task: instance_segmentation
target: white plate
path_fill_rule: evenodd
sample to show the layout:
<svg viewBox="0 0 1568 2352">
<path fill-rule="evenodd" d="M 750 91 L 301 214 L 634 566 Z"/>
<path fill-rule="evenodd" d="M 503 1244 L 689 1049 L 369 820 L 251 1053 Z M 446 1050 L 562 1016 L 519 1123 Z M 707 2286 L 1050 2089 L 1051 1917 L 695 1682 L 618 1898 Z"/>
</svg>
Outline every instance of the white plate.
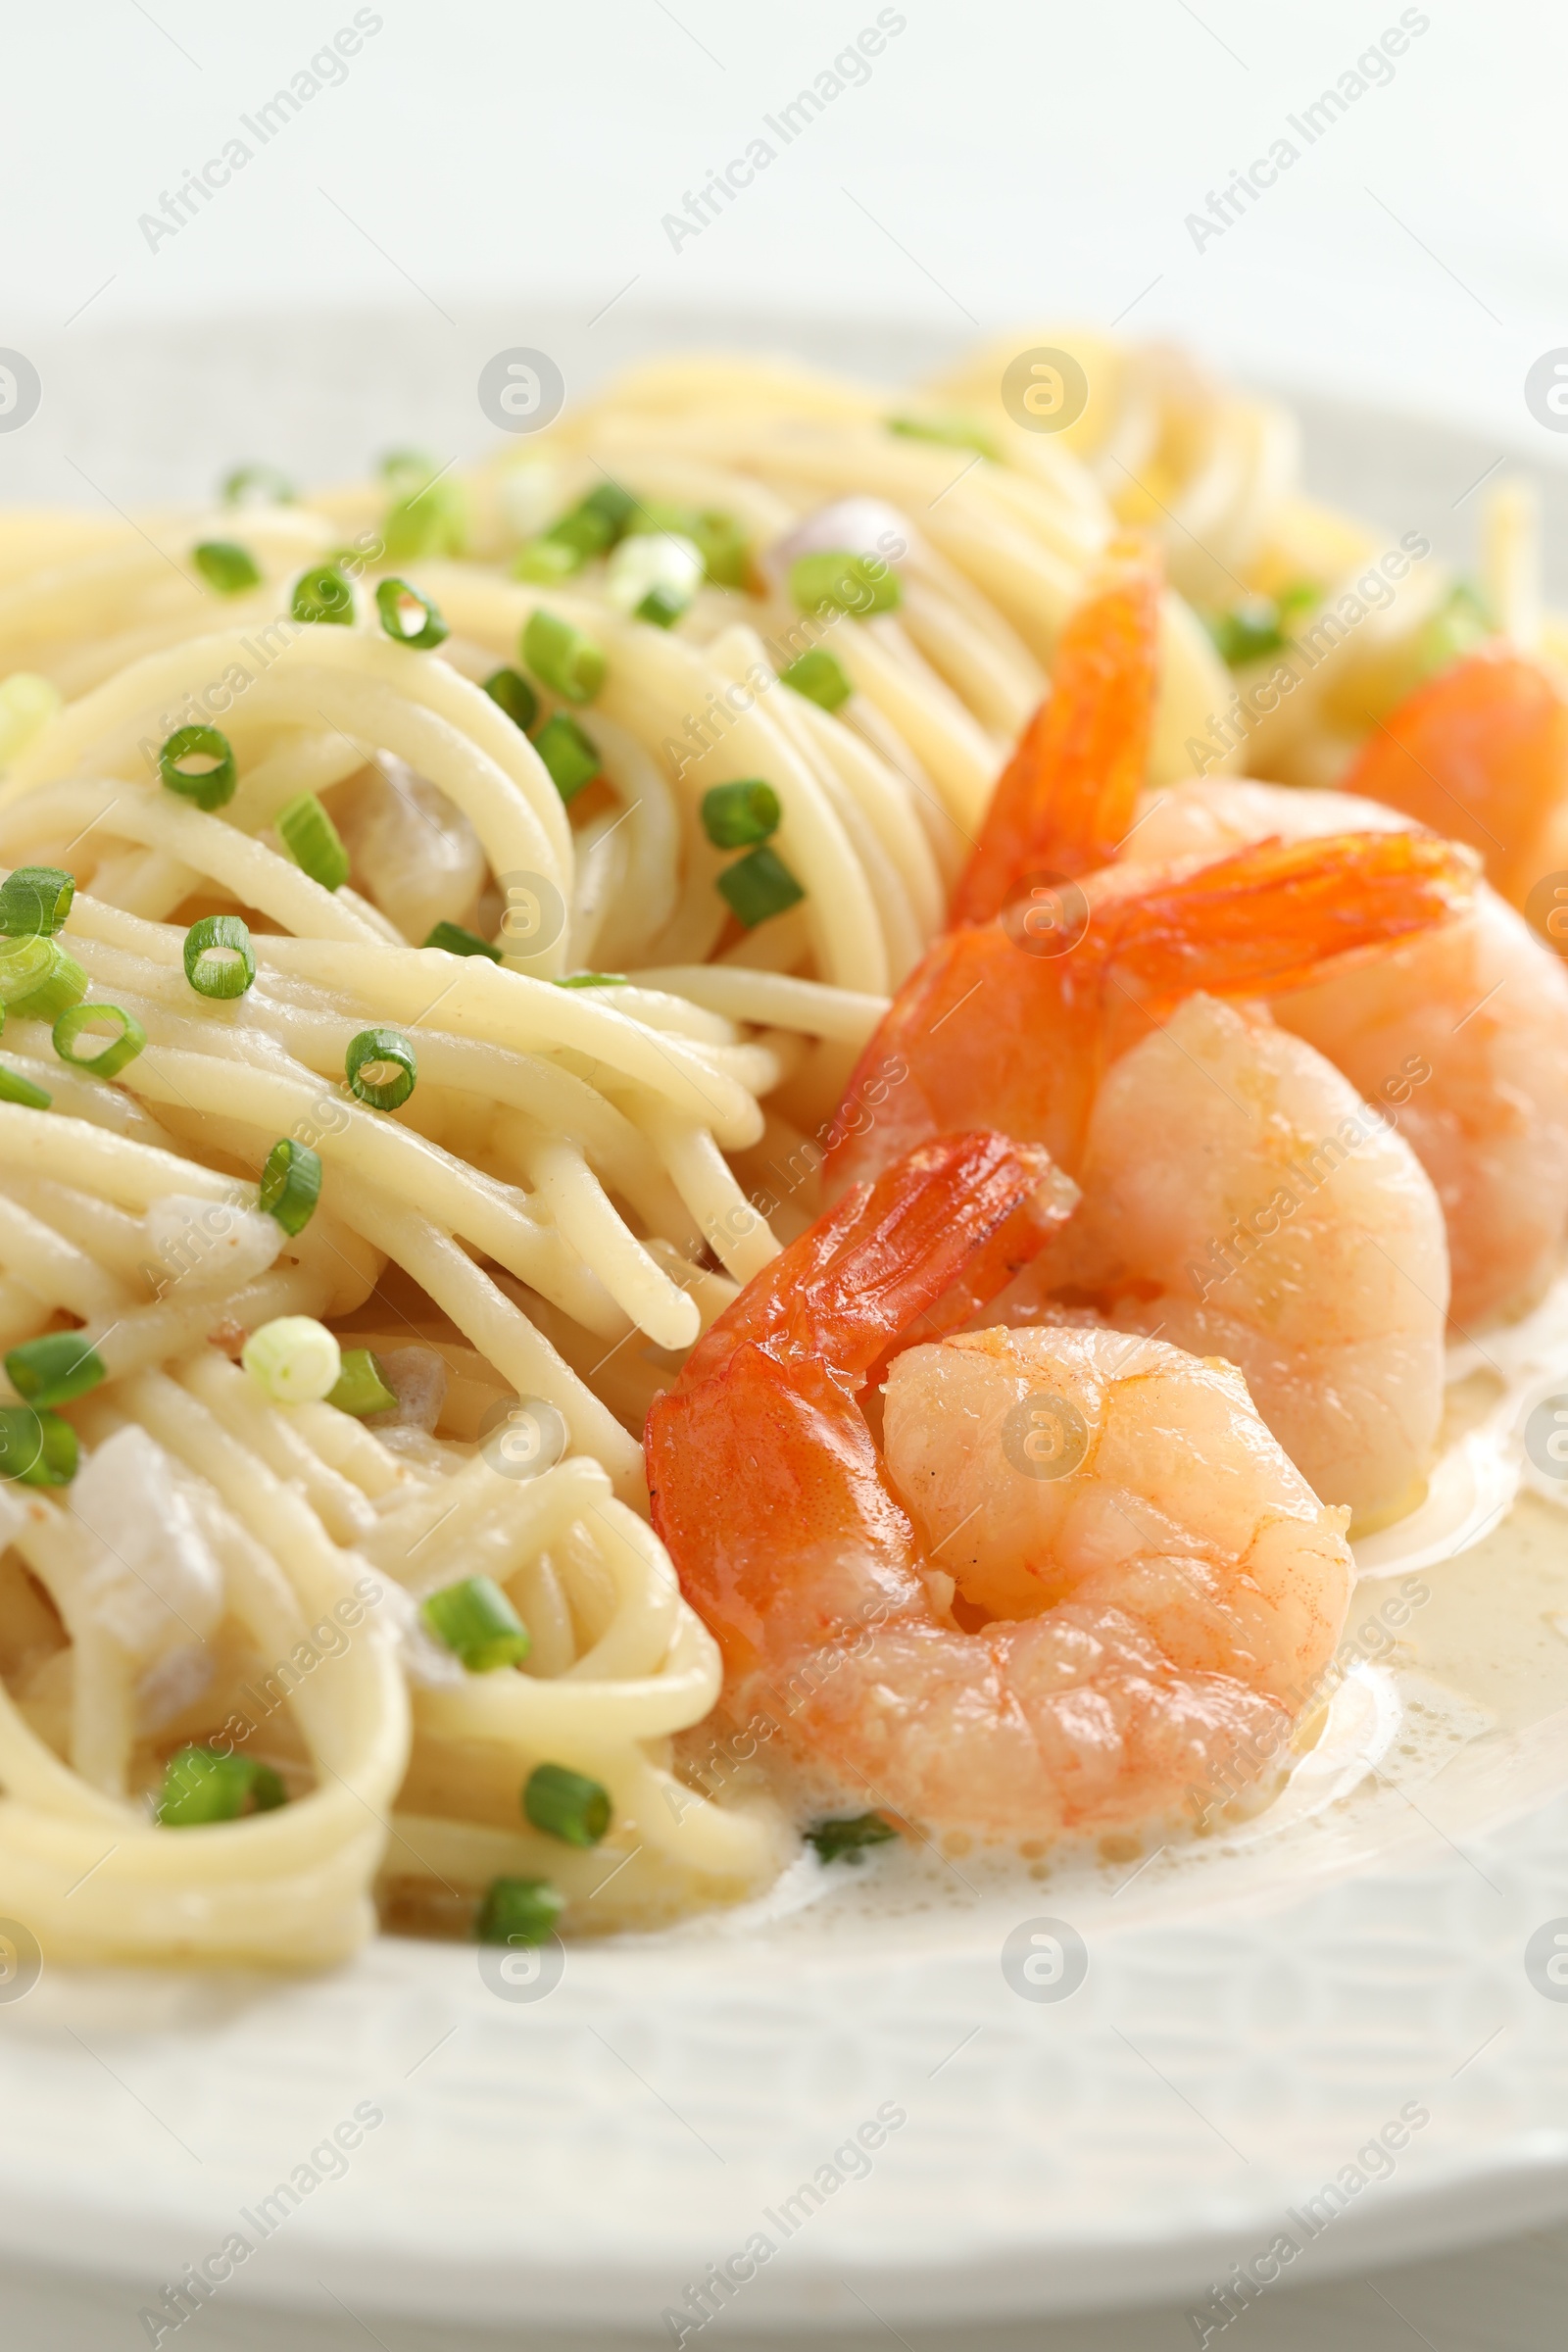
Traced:
<svg viewBox="0 0 1568 2352">
<path fill-rule="evenodd" d="M 808 1862 L 758 1912 L 663 1937 L 571 1949 L 559 1984 L 490 1988 L 475 1951 L 386 1938 L 334 1976 L 296 1982 L 49 1972 L 28 1997 L 0 2007 L 0 2257 L 133 2281 L 146 2302 L 240 2230 L 257 2248 L 219 2290 L 225 2311 L 253 2301 L 464 2320 L 616 2326 L 675 2340 L 662 2315 L 761 2230 L 771 2254 L 722 2304 L 723 2328 L 911 2326 L 1205 2295 L 1287 2234 L 1302 2244 L 1285 2276 L 1326 2275 L 1518 2229 L 1568 2211 L 1568 2004 L 1545 1972 L 1554 1921 L 1568 1936 L 1568 1729 L 1560 1716 L 1517 1732 L 1373 1665 L 1346 1686 L 1324 1742 L 1279 1811 L 1187 1866 L 1063 1862 L 1040 1885 L 992 1885 L 972 1856 L 919 1868 L 886 1852 L 820 1887 Z M 344 384 L 368 387 L 354 447 L 416 434 L 471 445 L 469 353 L 518 338 L 513 321 L 466 329 L 462 368 L 385 323 L 345 329 L 290 330 L 284 375 L 271 335 L 220 337 L 226 376 L 190 379 L 200 347 L 146 337 L 128 376 L 142 390 L 109 419 L 61 387 L 53 439 L 4 452 L 0 497 L 43 492 L 67 441 L 116 499 L 195 486 L 220 455 L 260 453 L 347 464 Z M 1320 485 L 1379 458 L 1381 519 L 1453 543 L 1455 501 L 1495 451 L 1369 416 L 1311 454 Z M 222 450 L 147 426 L 163 368 L 178 368 L 181 408 L 221 415 Z M 307 2192 L 312 2154 L 362 2106 L 384 2120 Z M 1359 2152 L 1405 2110 L 1427 2116 L 1388 2160 Z M 293 2176 L 301 2201 L 262 2242 L 259 2204 Z M 913 342 L 849 358 L 895 371 L 919 351 Z M 1345 2203 L 1313 2237 L 1305 2216 L 1334 2181 Z M 869 2154 L 844 2152 L 878 2118 L 904 2117 Z M 298 410 L 310 382 L 338 386 L 333 410 Z M 831 360 L 833 337 L 763 334 Z"/>
</svg>

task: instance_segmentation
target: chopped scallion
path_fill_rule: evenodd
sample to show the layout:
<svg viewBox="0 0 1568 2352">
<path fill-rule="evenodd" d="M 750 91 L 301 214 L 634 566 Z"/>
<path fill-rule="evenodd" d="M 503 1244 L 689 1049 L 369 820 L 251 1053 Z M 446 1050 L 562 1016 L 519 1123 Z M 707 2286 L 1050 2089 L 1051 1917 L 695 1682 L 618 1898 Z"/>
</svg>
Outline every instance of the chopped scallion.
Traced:
<svg viewBox="0 0 1568 2352">
<path fill-rule="evenodd" d="M 24 1405 L 0 1407 L 0 1478 L 28 1486 L 55 1487 L 69 1485 L 76 1474 L 79 1447 L 74 1427 L 58 1414 Z"/>
<path fill-rule="evenodd" d="M 523 1788 L 522 1812 L 533 1827 L 575 1846 L 587 1848 L 598 1844 L 607 1833 L 612 1819 L 611 1795 L 600 1784 L 566 1767 L 545 1762 L 534 1769 Z"/>
<path fill-rule="evenodd" d="M 477 934 L 454 922 L 444 920 L 434 925 L 421 944 L 426 949 L 438 949 L 461 956 L 481 956 L 499 963 L 503 958 L 503 952 Z"/>
<path fill-rule="evenodd" d="M 564 1897 L 546 1880 L 499 1876 L 490 1884 L 475 1920 L 475 1938 L 480 1943 L 498 1945 L 539 1945 L 550 1939 L 564 1905 Z"/>
<path fill-rule="evenodd" d="M 163 745 L 158 758 L 158 771 L 165 788 L 190 802 L 209 813 L 225 805 L 233 796 L 237 780 L 235 759 L 228 739 L 219 729 L 203 723 L 180 727 Z"/>
<path fill-rule="evenodd" d="M 7 1067 L 0 1065 L 0 1101 L 37 1109 L 49 1109 L 52 1105 L 53 1097 L 47 1091 Z"/>
<path fill-rule="evenodd" d="M 757 848 L 716 876 L 716 887 L 742 924 L 749 930 L 784 911 L 804 899 L 806 892 L 789 869 L 769 847 Z"/>
<path fill-rule="evenodd" d="M 505 1592 L 487 1576 L 471 1577 L 431 1593 L 421 1604 L 421 1615 L 429 1628 L 471 1673 L 485 1673 L 519 1664 L 530 1653 L 530 1636 Z"/>
<path fill-rule="evenodd" d="M 314 1402 L 327 1398 L 342 1374 L 341 1350 L 336 1337 L 317 1319 L 302 1315 L 277 1317 L 251 1332 L 240 1354 L 244 1368 L 273 1401 L 283 1404 Z"/>
<path fill-rule="evenodd" d="M 779 673 L 781 682 L 830 713 L 835 712 L 852 697 L 853 685 L 841 662 L 826 648 L 814 648 L 802 655 Z"/>
<path fill-rule="evenodd" d="M 767 841 L 777 831 L 783 811 L 774 788 L 761 779 L 746 779 L 716 785 L 705 793 L 701 805 L 701 820 L 710 843 L 720 849 L 745 848 Z"/>
<path fill-rule="evenodd" d="M 5 1353 L 5 1371 L 20 1398 L 39 1412 L 90 1392 L 109 1376 L 100 1354 L 80 1331 L 51 1333 L 23 1343 Z"/>
<path fill-rule="evenodd" d="M 402 1033 L 387 1027 L 371 1027 L 356 1035 L 347 1049 L 345 1065 L 348 1084 L 358 1100 L 375 1109 L 396 1109 L 408 1101 L 416 1089 L 417 1066 L 413 1045 Z"/>
<path fill-rule="evenodd" d="M 356 1418 L 395 1408 L 399 1399 L 386 1381 L 382 1366 L 373 1351 L 367 1348 L 342 1350 L 340 1376 L 325 1400 L 340 1410 Z"/>
<path fill-rule="evenodd" d="M 842 1857 L 857 1863 L 865 1848 L 897 1838 L 900 1833 L 880 1815 L 873 1812 L 855 1817 L 822 1821 L 806 1832 L 806 1840 L 814 1847 L 823 1864 Z"/>
<path fill-rule="evenodd" d="M 246 993 L 255 981 L 256 967 L 248 927 L 240 917 L 225 915 L 203 917 L 188 929 L 183 946 L 183 965 L 188 982 L 199 995 L 218 1001 L 234 1000 Z"/>
<path fill-rule="evenodd" d="M 13 936 L 54 935 L 64 925 L 73 905 L 75 885 L 73 876 L 62 869 L 38 866 L 15 868 L 0 887 L 0 932 Z"/>
<path fill-rule="evenodd" d="M 328 891 L 336 892 L 349 880 L 350 857 L 329 813 L 316 794 L 302 793 L 279 809 L 274 819 L 275 828 L 295 863 L 312 879 Z"/>
<path fill-rule="evenodd" d="M 693 541 L 675 533 L 643 533 L 625 539 L 611 558 L 606 580 L 606 592 L 612 604 L 655 625 L 669 627 L 687 610 L 703 581 L 705 568 L 702 553 Z"/>
<path fill-rule="evenodd" d="M 975 419 L 957 415 L 919 416 L 905 415 L 887 418 L 887 429 L 895 435 L 928 441 L 946 446 L 969 449 L 994 462 L 999 454 L 994 437 Z"/>
<path fill-rule="evenodd" d="M 540 607 L 532 613 L 521 634 L 521 655 L 529 669 L 550 689 L 571 703 L 590 703 L 603 684 L 607 665 L 604 650 L 571 623 Z"/>
<path fill-rule="evenodd" d="M 334 563 L 311 567 L 301 574 L 295 585 L 291 602 L 292 618 L 300 622 L 352 626 L 355 615 L 353 592 L 348 580 Z"/>
<path fill-rule="evenodd" d="M 534 725 L 538 712 L 538 699 L 528 680 L 515 668 L 504 665 L 483 681 L 483 689 L 525 734 Z"/>
<path fill-rule="evenodd" d="M 134 1016 L 115 1005 L 80 1003 L 62 1013 L 54 1023 L 52 1041 L 56 1054 L 69 1064 L 102 1079 L 113 1078 L 143 1051 L 147 1043 L 146 1031 Z M 101 1024 L 115 1024 L 115 1033 L 95 1054 L 74 1052 L 77 1040 Z"/>
<path fill-rule="evenodd" d="M 86 973 L 53 937 L 38 935 L 8 940 L 0 950 L 0 1001 L 7 1014 L 55 1022 L 59 1015 L 86 996 Z"/>
<path fill-rule="evenodd" d="M 202 575 L 219 594 L 228 596 L 240 593 L 259 584 L 263 576 L 260 568 L 247 549 L 238 543 L 224 540 L 199 542 L 192 550 L 192 560 Z"/>
<path fill-rule="evenodd" d="M 287 1801 L 283 1784 L 274 1769 L 238 1755 L 192 1743 L 168 1758 L 157 1819 L 165 1827 L 182 1828 L 233 1821 L 249 1810 L 257 1813 L 277 1809 Z"/>
<path fill-rule="evenodd" d="M 593 987 L 628 985 L 627 975 L 610 972 L 581 971 L 573 974 L 556 977 L 553 984 L 559 987 L 573 989 Z"/>
<path fill-rule="evenodd" d="M 314 1214 L 319 1197 L 322 1173 L 319 1155 L 308 1146 L 285 1137 L 272 1145 L 263 1168 L 258 1191 L 258 1208 L 272 1217 L 290 1237 L 300 1234 Z"/>
<path fill-rule="evenodd" d="M 599 751 L 579 724 L 568 714 L 560 711 L 545 722 L 534 739 L 534 747 L 564 803 L 568 803 L 602 772 Z"/>
<path fill-rule="evenodd" d="M 749 569 L 750 543 L 738 518 L 722 510 L 690 508 L 678 505 L 647 501 L 627 525 L 628 536 L 664 531 L 692 541 L 703 555 L 706 577 L 711 584 L 739 589 L 746 586 Z"/>
<path fill-rule="evenodd" d="M 397 643 L 420 650 L 432 649 L 445 641 L 449 634 L 448 627 L 433 603 L 402 579 L 390 577 L 377 582 L 375 600 L 383 630 Z"/>
<path fill-rule="evenodd" d="M 880 558 L 843 550 L 808 554 L 798 558 L 789 569 L 789 591 L 800 610 L 813 612 L 828 609 L 846 612 L 861 618 L 898 609 L 902 601 L 902 587 L 898 574 Z"/>
<path fill-rule="evenodd" d="M 293 503 L 295 492 L 287 479 L 277 468 L 266 464 L 253 464 L 238 467 L 227 475 L 221 486 L 222 503 L 234 506 Z"/>
<path fill-rule="evenodd" d="M 559 584 L 581 568 L 588 558 L 584 551 L 564 539 L 546 534 L 527 543 L 513 560 L 512 567 L 513 576 L 534 585 L 547 586 Z"/>
</svg>

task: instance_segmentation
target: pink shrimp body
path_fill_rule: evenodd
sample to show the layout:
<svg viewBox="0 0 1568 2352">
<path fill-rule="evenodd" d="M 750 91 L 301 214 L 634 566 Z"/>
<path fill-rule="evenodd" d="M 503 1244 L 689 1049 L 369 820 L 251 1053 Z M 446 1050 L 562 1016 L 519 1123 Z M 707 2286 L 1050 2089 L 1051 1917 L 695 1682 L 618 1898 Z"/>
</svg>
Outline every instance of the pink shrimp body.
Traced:
<svg viewBox="0 0 1568 2352">
<path fill-rule="evenodd" d="M 1400 1134 L 1429 1173 L 1445 1214 L 1451 1266 L 1450 1313 L 1460 1330 L 1525 1310 L 1539 1298 L 1559 1263 L 1568 1218 L 1568 979 L 1561 962 L 1494 890 L 1482 881 L 1469 910 L 1450 923 L 1409 939 L 1350 975 L 1331 974 L 1272 1001 L 1274 1018 L 1326 1055 L 1371 1104 L 1388 1104 Z M 1268 836 L 1299 840 L 1348 830 L 1411 829 L 1416 819 L 1348 794 L 1211 777 L 1148 797 L 1127 853 L 1142 863 L 1204 854 L 1216 858 Z"/>
<path fill-rule="evenodd" d="M 1078 1330 L 985 1331 L 929 1340 L 974 1310 L 1069 1212 L 1073 1193 L 1036 1152 L 973 1134 L 926 1145 L 870 1186 L 858 1187 L 758 1278 L 710 1332 L 649 1416 L 647 1453 L 655 1519 L 689 1597 L 726 1656 L 725 1708 L 738 1719 L 765 1712 L 813 1797 L 880 1806 L 919 1824 L 1004 1838 L 1136 1823 L 1234 1789 L 1278 1763 L 1339 1640 L 1351 1584 L 1341 1512 L 1323 1508 L 1258 1419 L 1238 1373 L 1154 1341 Z M 889 1352 L 884 1461 L 858 1398 Z"/>
</svg>

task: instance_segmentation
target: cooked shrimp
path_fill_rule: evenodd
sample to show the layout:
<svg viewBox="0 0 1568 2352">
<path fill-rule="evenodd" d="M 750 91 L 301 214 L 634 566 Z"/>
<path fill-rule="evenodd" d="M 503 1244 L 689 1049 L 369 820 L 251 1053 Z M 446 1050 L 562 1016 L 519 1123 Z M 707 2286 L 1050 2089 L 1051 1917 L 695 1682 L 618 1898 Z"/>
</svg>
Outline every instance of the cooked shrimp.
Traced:
<svg viewBox="0 0 1568 2352">
<path fill-rule="evenodd" d="M 949 918 L 955 924 L 989 922 L 1017 897 L 1021 880 L 1033 876 L 1070 878 L 1110 862 L 1132 821 L 1135 802 L 1147 770 L 1157 675 L 1159 582 L 1154 564 L 1122 557 L 1108 584 L 1076 608 L 1065 622 L 1058 644 L 1051 693 L 1030 720 L 995 788 L 980 839 L 957 885 Z"/>
<path fill-rule="evenodd" d="M 1451 1270 L 1450 1313 L 1457 1327 L 1522 1312 L 1539 1298 L 1559 1263 L 1568 1218 L 1568 977 L 1558 959 L 1489 885 L 1481 883 L 1468 914 L 1408 940 L 1352 975 L 1334 975 L 1272 1001 L 1273 1017 L 1328 1056 L 1371 1104 L 1385 1104 L 1431 1178 L 1445 1211 Z M 1127 849 L 1142 863 L 1197 854 L 1216 857 L 1269 835 L 1296 841 L 1348 830 L 1409 828 L 1411 817 L 1346 794 L 1210 778 L 1149 797 Z"/>
<path fill-rule="evenodd" d="M 1023 951 L 1002 924 L 956 932 L 927 953 L 868 1047 L 864 1068 L 906 1067 L 876 1124 L 843 1140 L 828 1161 L 830 1183 L 870 1175 L 924 1137 L 987 1119 L 1022 1141 L 1043 1143 L 1085 1190 L 1081 1221 L 1001 1309 L 1016 1320 L 1039 1320 L 1062 1288 L 1097 1314 L 1221 1348 L 1247 1371 L 1260 1413 L 1327 1501 L 1349 1503 L 1367 1526 L 1418 1499 L 1439 1431 L 1448 1267 L 1440 1206 L 1414 1155 L 1311 1048 L 1209 1002 L 1178 1009 L 1202 990 L 1249 998 L 1301 985 L 1350 951 L 1366 953 L 1446 919 L 1468 896 L 1467 853 L 1419 834 L 1386 831 L 1295 845 L 1266 844 L 1195 870 L 1104 869 L 1082 885 L 1088 928 L 1070 953 L 1046 957 Z"/>
<path fill-rule="evenodd" d="M 1519 906 L 1545 873 L 1568 866 L 1568 705 L 1551 672 L 1540 662 L 1498 643 L 1454 663 L 1410 693 L 1373 732 L 1339 782 L 1344 790 L 1392 807 L 1475 849 L 1485 861 L 1489 878 L 1503 896 Z"/>
<path fill-rule="evenodd" d="M 1174 1812 L 1190 1794 L 1255 1779 L 1280 1752 L 1334 1651 L 1351 1589 L 1342 1513 L 1322 1507 L 1259 1420 L 1235 1370 L 1158 1342 L 1078 1330 L 985 1331 L 910 1346 L 894 1360 L 885 1390 L 885 1460 L 858 1402 L 880 1358 L 926 1328 L 947 1329 L 1062 1216 L 1070 1187 L 1039 1203 L 1044 1155 L 973 1134 L 933 1143 L 849 1196 L 760 1275 L 707 1335 L 649 1417 L 647 1451 L 655 1518 L 685 1591 L 724 1650 L 728 1710 L 770 1717 L 813 1795 L 879 1804 L 918 1824 L 1001 1838 L 1124 1825 Z"/>
</svg>

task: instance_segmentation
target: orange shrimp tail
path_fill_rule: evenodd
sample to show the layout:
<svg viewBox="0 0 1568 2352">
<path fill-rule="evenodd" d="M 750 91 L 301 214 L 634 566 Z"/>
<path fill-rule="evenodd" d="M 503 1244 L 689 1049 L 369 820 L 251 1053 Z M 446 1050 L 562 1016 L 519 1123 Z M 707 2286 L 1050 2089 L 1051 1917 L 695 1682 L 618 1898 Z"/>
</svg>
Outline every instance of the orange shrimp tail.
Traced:
<svg viewBox="0 0 1568 2352">
<path fill-rule="evenodd" d="M 1568 787 L 1568 706 L 1543 664 L 1499 644 L 1455 663 L 1412 692 L 1367 740 L 1339 788 L 1383 802 L 1478 851 L 1494 885 L 1510 898 L 1522 898 L 1535 878 L 1536 847 Z"/>
<path fill-rule="evenodd" d="M 1461 845 L 1419 833 L 1382 832 L 1322 837 L 1295 843 L 1261 841 L 1218 861 L 1153 880 L 1130 867 L 1095 878 L 1090 925 L 1083 948 L 1092 950 L 1091 967 L 1068 972 L 1069 981 L 1089 977 L 1097 957 L 1114 992 L 1130 995 L 1146 1011 L 1160 1013 L 1198 991 L 1230 996 L 1269 996 L 1306 985 L 1348 957 L 1366 956 L 1451 918 L 1469 905 L 1478 862 Z"/>
<path fill-rule="evenodd" d="M 1067 1215 L 1074 1191 L 1054 1176 L 1047 1155 L 993 1134 L 968 1134 L 929 1143 L 873 1184 L 858 1188 L 753 1281 L 693 1350 L 672 1389 L 654 1400 L 644 1442 L 654 1528 L 669 1550 L 685 1593 L 719 1642 L 730 1678 L 755 1668 L 787 1638 L 828 1642 L 844 1629 L 847 1581 L 857 1590 L 863 1623 L 875 1623 L 911 1605 L 914 1545 L 906 1516 L 887 1487 L 869 1429 L 852 1395 L 897 1346 L 946 1331 L 999 1292 Z"/>
<path fill-rule="evenodd" d="M 988 922 L 1007 906 L 1032 874 L 1071 879 L 1106 863 L 1132 824 L 1136 800 L 1146 775 L 1157 670 L 1159 577 L 1155 557 L 1142 553 L 1136 562 L 1122 561 L 1111 583 L 1077 607 L 1060 636 L 1050 695 L 1027 724 L 997 785 L 979 839 L 956 891 L 949 919 L 955 925 Z"/>
<path fill-rule="evenodd" d="M 1076 1197 L 1044 1151 L 986 1131 L 926 1142 L 873 1183 L 858 1186 L 756 1278 L 691 1351 L 674 1387 L 677 1394 L 709 1379 L 742 1342 L 751 1341 L 783 1365 L 816 1360 L 847 1393 L 857 1392 L 906 1333 L 931 1339 L 962 1322 L 1005 1286 L 1070 1212 Z M 649 1430 L 663 1400 L 655 1400 Z"/>
</svg>

